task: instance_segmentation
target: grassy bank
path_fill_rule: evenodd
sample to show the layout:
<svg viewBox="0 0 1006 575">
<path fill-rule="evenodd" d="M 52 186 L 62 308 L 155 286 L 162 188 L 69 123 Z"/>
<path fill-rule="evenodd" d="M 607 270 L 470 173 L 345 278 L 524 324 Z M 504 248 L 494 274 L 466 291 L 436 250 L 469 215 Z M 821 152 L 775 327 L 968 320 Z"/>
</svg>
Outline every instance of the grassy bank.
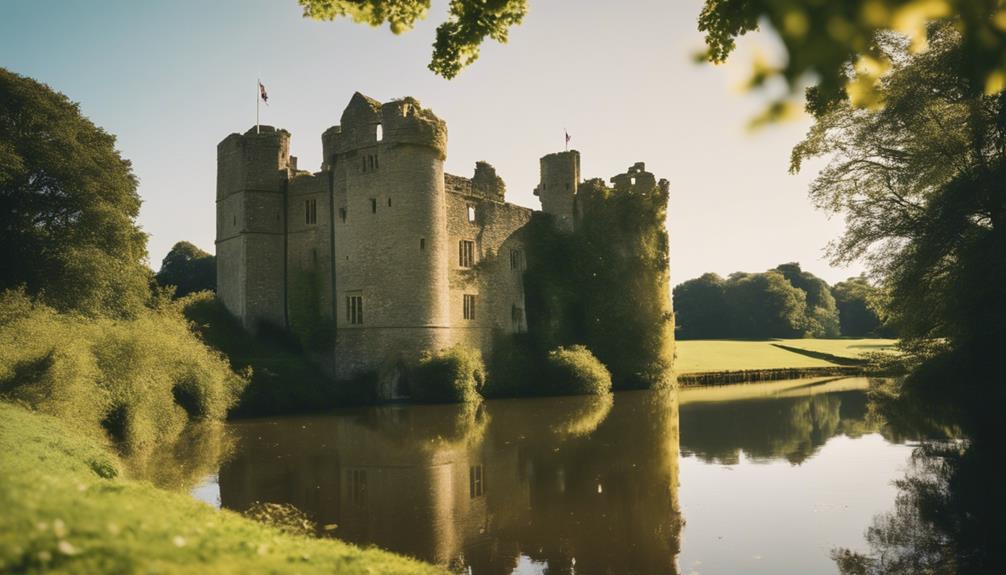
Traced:
<svg viewBox="0 0 1006 575">
<path fill-rule="evenodd" d="M 146 572 L 173 573 L 232 573 L 249 572 L 290 573 L 391 573 L 408 574 L 443 573 L 432 566 L 377 550 L 365 550 L 337 541 L 294 536 L 227 511 L 218 511 L 183 494 L 165 491 L 144 483 L 123 478 L 121 461 L 105 445 L 49 417 L 0 401 L 0 529 L 0 572 L 39 572 L 52 570 L 75 573 Z"/>
<path fill-rule="evenodd" d="M 743 340 L 678 340 L 675 369 L 682 385 L 725 383 L 833 375 L 847 375 L 859 372 L 869 363 L 869 354 L 893 352 L 897 340 L 881 339 L 786 339 L 753 341 Z"/>
</svg>

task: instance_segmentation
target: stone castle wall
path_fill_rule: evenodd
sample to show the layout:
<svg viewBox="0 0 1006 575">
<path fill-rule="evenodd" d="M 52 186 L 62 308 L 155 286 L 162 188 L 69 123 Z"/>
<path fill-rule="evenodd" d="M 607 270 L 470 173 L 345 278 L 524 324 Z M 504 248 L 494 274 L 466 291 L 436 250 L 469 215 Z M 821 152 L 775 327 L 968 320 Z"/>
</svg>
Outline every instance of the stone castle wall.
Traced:
<svg viewBox="0 0 1006 575">
<path fill-rule="evenodd" d="M 228 136 L 218 145 L 217 219 L 218 293 L 228 309 L 253 331 L 264 322 L 288 329 L 305 341 L 328 331 L 335 335 L 316 359 L 337 379 L 349 379 L 366 371 L 379 373 L 383 395 L 390 398 L 404 391 L 396 387 L 397 373 L 421 354 L 461 342 L 490 354 L 495 336 L 527 330 L 522 276 L 526 259 L 523 231 L 534 211 L 505 202 L 505 184 L 488 162 L 477 162 L 471 179 L 444 173 L 447 141 L 447 125 L 411 97 L 382 104 L 357 92 L 344 111 L 339 124 L 322 134 L 323 162 L 319 173 L 298 172 L 296 158 L 289 155 L 290 133 L 267 126 Z M 541 183 L 536 190 L 545 211 L 554 215 L 561 229 L 573 230 L 579 173 L 579 152 L 571 151 L 544 156 L 541 161 Z M 460 242 L 474 243 L 474 266 L 461 266 Z M 349 302 L 362 297 L 362 321 L 354 321 Z M 474 317 L 465 317 L 465 295 L 475 296 Z"/>
</svg>

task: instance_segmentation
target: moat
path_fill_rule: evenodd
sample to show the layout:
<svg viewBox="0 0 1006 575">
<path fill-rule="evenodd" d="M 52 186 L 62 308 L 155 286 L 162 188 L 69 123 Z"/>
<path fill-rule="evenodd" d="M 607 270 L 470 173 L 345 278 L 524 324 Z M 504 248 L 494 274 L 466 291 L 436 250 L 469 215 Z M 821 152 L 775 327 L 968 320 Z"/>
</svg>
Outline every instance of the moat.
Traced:
<svg viewBox="0 0 1006 575">
<path fill-rule="evenodd" d="M 837 548 L 867 551 L 864 533 L 876 515 L 894 510 L 898 489 L 892 482 L 904 477 L 917 443 L 894 437 L 868 408 L 866 378 L 806 380 L 683 390 L 677 393 L 625 392 L 606 398 L 584 397 L 490 401 L 475 409 L 458 406 L 391 406 L 344 410 L 329 415 L 271 418 L 229 424 L 237 443 L 232 457 L 193 494 L 208 502 L 241 512 L 257 501 L 293 504 L 317 523 L 321 533 L 366 546 L 373 545 L 450 567 L 451 572 L 476 574 L 543 573 L 838 573 L 831 551 Z"/>
</svg>

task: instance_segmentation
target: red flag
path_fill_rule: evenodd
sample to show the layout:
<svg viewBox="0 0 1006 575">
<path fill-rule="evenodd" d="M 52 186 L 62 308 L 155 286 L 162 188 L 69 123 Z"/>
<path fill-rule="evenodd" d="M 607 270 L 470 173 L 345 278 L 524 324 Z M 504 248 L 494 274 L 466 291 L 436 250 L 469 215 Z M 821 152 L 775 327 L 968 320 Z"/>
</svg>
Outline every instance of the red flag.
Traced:
<svg viewBox="0 0 1006 575">
<path fill-rule="evenodd" d="M 259 81 L 258 83 L 260 95 L 261 100 L 268 105 L 268 95 L 265 86 Z"/>
</svg>

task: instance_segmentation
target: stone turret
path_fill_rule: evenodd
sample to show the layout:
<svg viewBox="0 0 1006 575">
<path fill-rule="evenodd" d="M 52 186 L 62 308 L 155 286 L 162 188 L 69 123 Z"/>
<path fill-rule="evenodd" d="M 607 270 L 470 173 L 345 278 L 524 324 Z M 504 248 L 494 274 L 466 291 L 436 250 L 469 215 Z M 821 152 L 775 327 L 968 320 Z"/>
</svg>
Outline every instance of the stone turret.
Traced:
<svg viewBox="0 0 1006 575">
<path fill-rule="evenodd" d="M 655 177 L 652 173 L 646 171 L 644 162 L 638 162 L 631 166 L 625 173 L 614 176 L 610 180 L 616 190 L 623 190 L 649 192 L 653 190 L 657 183 Z"/>
<path fill-rule="evenodd" d="M 417 357 L 421 351 L 446 347 L 449 327 L 448 253 L 443 163 L 446 155 L 447 132 L 445 123 L 411 97 L 382 104 L 357 92 L 343 113 L 340 126 L 327 130 L 323 136 L 324 169 L 330 171 L 336 212 L 335 241 L 337 324 L 337 355 L 348 360 L 337 362 L 337 376 L 345 376 Z M 358 311 L 362 305 L 362 322 Z"/>
<path fill-rule="evenodd" d="M 575 201 L 580 174 L 580 156 L 577 150 L 548 154 L 540 159 L 540 182 L 534 193 L 539 196 L 542 206 L 542 211 L 553 216 L 558 229 L 568 232 L 573 230 L 575 222 Z"/>
<path fill-rule="evenodd" d="M 291 164 L 289 149 L 290 133 L 267 126 L 262 126 L 259 130 L 252 128 L 244 134 L 231 134 L 218 145 L 217 210 L 217 237 L 216 241 L 218 293 L 225 305 L 248 329 L 255 330 L 263 323 L 286 327 L 285 300 L 285 189 Z"/>
</svg>

